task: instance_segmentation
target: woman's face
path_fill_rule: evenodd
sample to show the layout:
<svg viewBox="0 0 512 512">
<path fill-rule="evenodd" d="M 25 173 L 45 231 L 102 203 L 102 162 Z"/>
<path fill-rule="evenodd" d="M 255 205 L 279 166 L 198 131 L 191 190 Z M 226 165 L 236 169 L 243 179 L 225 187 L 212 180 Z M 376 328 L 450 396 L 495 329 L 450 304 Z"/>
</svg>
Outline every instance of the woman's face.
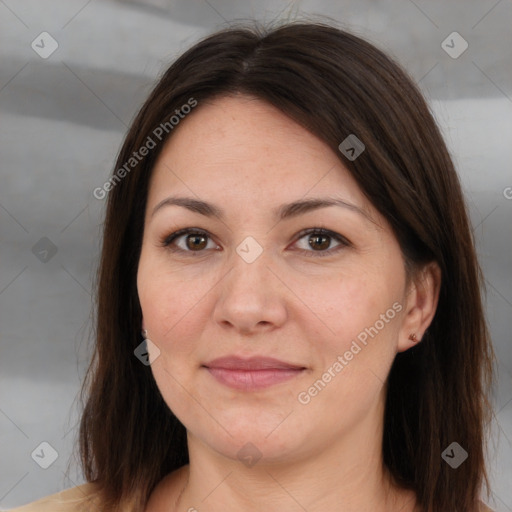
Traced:
<svg viewBox="0 0 512 512">
<path fill-rule="evenodd" d="M 411 347 L 405 322 L 408 293 L 401 250 L 386 220 L 372 207 L 338 157 L 327 145 L 265 102 L 238 95 L 200 104 L 177 128 L 163 150 L 153 172 L 149 190 L 137 284 L 145 329 L 160 353 L 150 344 L 151 370 L 166 404 L 186 427 L 190 435 L 218 453 L 234 458 L 248 455 L 270 461 L 298 459 L 330 447 L 357 432 L 372 432 L 381 417 L 387 376 L 396 353 Z M 336 205 L 320 206 L 312 201 L 342 201 Z M 173 232 L 192 229 L 171 240 Z M 181 200 L 181 205 L 171 204 L 170 197 Z M 258 360 L 248 358 L 272 358 L 281 362 Z M 232 359 L 217 363 L 211 361 L 227 357 Z"/>
</svg>

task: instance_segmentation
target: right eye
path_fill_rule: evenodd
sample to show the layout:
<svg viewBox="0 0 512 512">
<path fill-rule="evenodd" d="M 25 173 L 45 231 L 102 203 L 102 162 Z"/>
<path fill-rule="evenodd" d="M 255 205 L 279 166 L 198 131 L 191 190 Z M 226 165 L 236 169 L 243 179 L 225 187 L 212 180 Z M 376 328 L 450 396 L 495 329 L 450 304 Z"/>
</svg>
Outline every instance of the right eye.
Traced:
<svg viewBox="0 0 512 512">
<path fill-rule="evenodd" d="M 214 243 L 214 247 L 208 247 L 208 241 L 213 242 L 207 232 L 202 230 L 191 228 L 185 228 L 168 235 L 161 241 L 161 245 L 174 252 L 189 253 L 194 253 L 203 252 L 202 249 L 214 249 L 219 247 Z"/>
</svg>

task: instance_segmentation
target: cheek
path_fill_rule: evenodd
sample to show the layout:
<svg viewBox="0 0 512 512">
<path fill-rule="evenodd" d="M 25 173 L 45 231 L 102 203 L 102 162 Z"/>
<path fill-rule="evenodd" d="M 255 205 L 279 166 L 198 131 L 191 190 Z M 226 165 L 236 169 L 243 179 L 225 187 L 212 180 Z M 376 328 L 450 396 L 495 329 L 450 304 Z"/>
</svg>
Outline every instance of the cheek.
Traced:
<svg viewBox="0 0 512 512">
<path fill-rule="evenodd" d="M 364 411 L 374 399 L 385 381 L 396 352 L 397 337 L 401 320 L 400 312 L 403 307 L 396 299 L 401 297 L 399 279 L 391 279 L 392 273 L 378 269 L 374 272 L 354 271 L 321 283 L 317 281 L 314 287 L 309 287 L 306 304 L 309 309 L 304 309 L 315 328 L 309 328 L 308 336 L 317 366 L 307 385 L 312 386 L 317 382 L 310 395 L 307 386 L 303 390 L 307 396 L 301 395 L 308 401 L 308 395 L 315 404 L 310 411 L 327 407 L 332 403 L 343 404 L 345 414 L 352 408 L 354 417 Z"/>
<path fill-rule="evenodd" d="M 318 364 L 310 378 L 305 382 L 296 398 L 299 409 L 306 418 L 324 417 L 325 424 L 321 427 L 327 437 L 331 432 L 353 427 L 377 404 L 396 352 L 396 343 L 402 305 L 393 298 L 399 296 L 389 289 L 364 286 L 354 281 L 335 293 L 324 295 L 324 308 L 320 310 L 323 323 L 327 326 L 309 334 L 312 339 L 320 340 L 314 349 Z"/>
<path fill-rule="evenodd" d="M 387 273 L 371 273 L 363 271 L 353 270 L 312 280 L 308 279 L 296 281 L 294 291 L 303 304 L 303 313 L 309 316 L 315 325 L 320 326 L 323 335 L 329 340 L 334 339 L 334 344 L 343 342 L 355 337 L 366 328 L 374 324 L 392 305 L 400 295 L 399 287 L 383 278 Z"/>
<path fill-rule="evenodd" d="M 186 391 L 194 388 L 191 379 L 194 366 L 199 364 L 195 353 L 200 333 L 201 298 L 207 293 L 205 281 L 194 282 L 194 286 L 189 282 L 179 278 L 178 274 L 167 271 L 161 264 L 154 260 L 141 259 L 138 277 L 138 287 L 140 304 L 150 339 L 158 347 L 159 353 L 150 366 L 151 371 L 162 396 L 168 407 L 180 418 L 190 416 L 192 412 L 186 412 L 190 405 L 190 394 Z"/>
<path fill-rule="evenodd" d="M 201 310 L 209 291 L 213 288 L 217 280 L 216 276 L 205 274 L 198 279 L 184 278 L 182 273 L 170 269 L 160 257 L 145 257 L 141 255 L 137 280 L 139 299 L 145 322 L 152 339 L 164 350 L 177 350 L 188 354 L 192 348 L 188 342 L 200 326 L 199 318 Z"/>
</svg>

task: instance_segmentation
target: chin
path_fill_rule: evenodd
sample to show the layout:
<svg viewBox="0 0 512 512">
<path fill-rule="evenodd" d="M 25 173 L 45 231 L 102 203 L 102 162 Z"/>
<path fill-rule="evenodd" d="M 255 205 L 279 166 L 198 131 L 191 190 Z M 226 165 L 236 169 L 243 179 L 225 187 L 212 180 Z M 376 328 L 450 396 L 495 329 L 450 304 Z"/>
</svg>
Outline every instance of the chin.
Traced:
<svg viewBox="0 0 512 512">
<path fill-rule="evenodd" d="M 235 461 L 239 461 L 249 467 L 256 464 L 277 464 L 281 462 L 288 461 L 292 458 L 300 458 L 300 453 L 306 450 L 307 436 L 300 437 L 295 435 L 288 429 L 283 429 L 278 432 L 274 424 L 270 429 L 267 424 L 255 425 L 253 420 L 247 418 L 245 421 L 240 418 L 236 425 L 230 425 L 229 430 L 230 436 L 225 430 L 218 426 L 209 425 L 199 430 L 193 429 L 193 435 L 210 448 L 219 454 Z"/>
</svg>

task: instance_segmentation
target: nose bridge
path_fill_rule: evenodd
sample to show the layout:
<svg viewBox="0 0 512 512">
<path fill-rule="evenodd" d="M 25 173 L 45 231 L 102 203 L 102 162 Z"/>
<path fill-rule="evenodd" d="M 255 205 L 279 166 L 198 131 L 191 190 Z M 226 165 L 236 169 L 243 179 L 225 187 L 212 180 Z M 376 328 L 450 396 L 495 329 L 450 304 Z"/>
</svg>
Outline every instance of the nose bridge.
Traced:
<svg viewBox="0 0 512 512">
<path fill-rule="evenodd" d="M 253 237 L 247 237 L 236 248 L 232 255 L 230 270 L 223 281 L 215 310 L 216 321 L 224 324 L 228 323 L 242 331 L 250 331 L 260 324 L 271 324 L 278 325 L 282 323 L 286 317 L 286 308 L 281 293 L 279 284 L 268 267 L 270 266 L 270 251 L 266 251 Z"/>
<path fill-rule="evenodd" d="M 236 286 L 240 286 L 247 289 L 247 293 L 255 292 L 260 286 L 264 289 L 269 289 L 268 279 L 269 269 L 267 268 L 270 262 L 270 251 L 264 248 L 263 243 L 259 243 L 253 236 L 247 236 L 236 247 L 232 257 L 232 264 L 231 279 Z"/>
</svg>

